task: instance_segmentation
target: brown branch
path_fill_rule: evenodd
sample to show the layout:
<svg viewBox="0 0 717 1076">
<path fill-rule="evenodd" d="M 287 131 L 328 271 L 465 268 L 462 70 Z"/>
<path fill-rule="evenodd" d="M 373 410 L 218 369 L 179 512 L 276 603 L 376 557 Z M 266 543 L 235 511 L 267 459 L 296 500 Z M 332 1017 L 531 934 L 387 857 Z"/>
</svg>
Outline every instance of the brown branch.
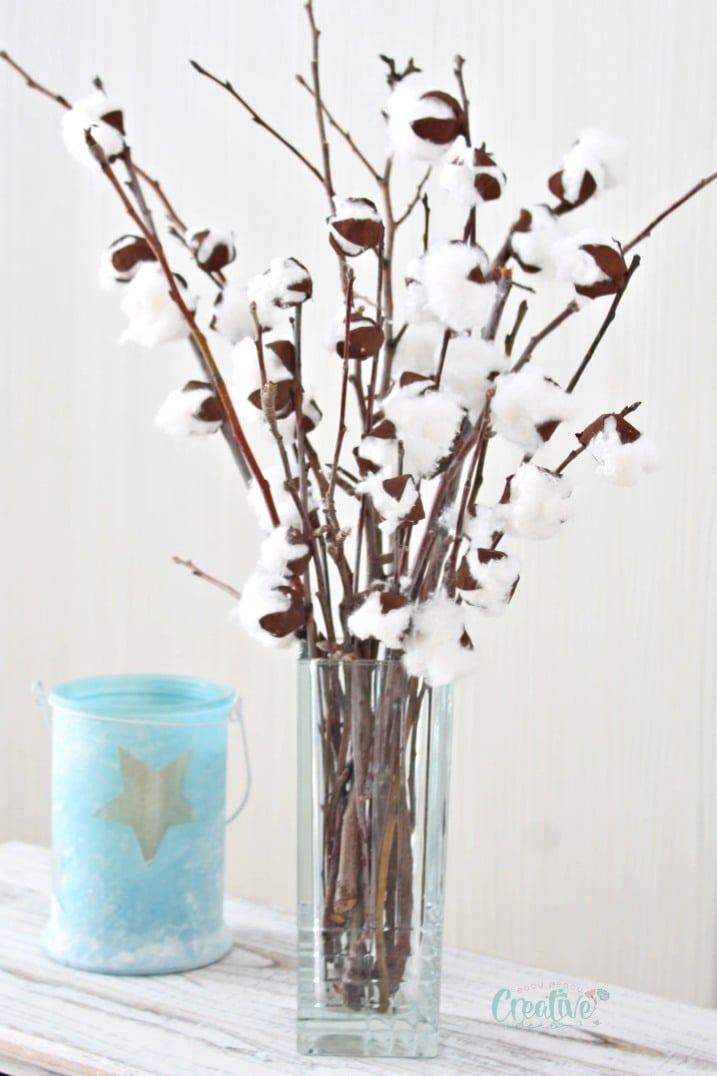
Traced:
<svg viewBox="0 0 717 1076">
<path fill-rule="evenodd" d="M 512 285 L 512 281 L 510 270 L 504 270 L 498 282 L 495 301 L 488 321 L 481 332 L 482 339 L 489 341 L 495 340 L 498 329 L 509 295 Z"/>
<path fill-rule="evenodd" d="M 558 328 L 562 323 L 579 310 L 579 306 L 575 300 L 572 300 L 556 318 L 555 318 L 538 333 L 531 338 L 519 359 L 510 372 L 515 372 L 523 368 L 530 360 L 537 345 Z"/>
<path fill-rule="evenodd" d="M 505 351 L 509 358 L 511 357 L 516 338 L 528 309 L 528 304 L 526 300 L 522 300 L 519 306 L 514 324 L 512 330 L 505 336 Z"/>
<path fill-rule="evenodd" d="M 408 218 L 421 200 L 424 188 L 431 174 L 432 169 L 429 167 L 417 187 L 416 192 L 402 215 L 396 219 L 394 223 L 396 228 L 400 227 Z"/>
<path fill-rule="evenodd" d="M 454 72 L 458 85 L 464 115 L 465 125 L 465 137 L 467 145 L 471 145 L 469 122 L 469 102 L 466 91 L 463 75 L 463 70 L 465 63 L 465 58 L 460 55 L 456 55 L 454 62 Z"/>
<path fill-rule="evenodd" d="M 254 123 L 264 129 L 283 145 L 306 166 L 309 170 L 323 185 L 324 179 L 319 169 L 315 166 L 302 154 L 300 150 L 261 117 L 253 108 L 236 90 L 228 80 L 224 80 L 202 67 L 196 60 L 189 60 L 190 64 L 197 72 L 215 83 L 228 92 L 250 115 Z"/>
<path fill-rule="evenodd" d="M 24 78 L 28 87 L 39 92 L 69 110 L 73 107 L 68 100 L 62 95 L 54 93 L 39 83 L 34 79 L 15 61 L 10 56 L 4 49 L 0 53 L 0 59 L 4 60 L 8 65 Z"/>
<path fill-rule="evenodd" d="M 653 220 L 634 238 L 622 248 L 623 255 L 627 253 L 636 245 L 650 236 L 653 229 L 660 223 L 677 209 L 707 186 L 717 179 L 717 171 L 702 179 L 684 195 L 677 200 Z"/>
<path fill-rule="evenodd" d="M 329 123 L 345 141 L 351 150 L 358 159 L 371 174 L 376 182 L 380 182 L 381 176 L 377 169 L 375 168 L 359 148 L 350 134 L 345 128 L 340 125 L 325 103 L 321 100 L 321 107 L 325 116 Z M 306 81 L 301 74 L 296 74 L 296 81 L 313 97 L 315 97 L 315 91 Z"/>
<path fill-rule="evenodd" d="M 172 559 L 174 563 L 183 567 L 189 570 L 191 574 L 206 581 L 215 587 L 226 593 L 236 600 L 241 600 L 241 593 L 230 585 L 212 576 L 203 570 L 199 568 L 190 560 L 183 559 L 175 555 Z"/>
<path fill-rule="evenodd" d="M 625 277 L 624 283 L 620 291 L 616 293 L 609 310 L 600 328 L 588 350 L 566 388 L 566 392 L 570 394 L 578 384 L 614 317 L 632 276 L 639 266 L 641 257 L 634 255 Z"/>
<path fill-rule="evenodd" d="M 323 102 L 320 85 L 319 58 L 319 44 L 320 32 L 315 21 L 313 9 L 313 0 L 306 0 L 305 9 L 310 27 L 312 39 L 312 52 L 311 67 L 313 88 L 316 110 L 316 116 L 322 155 L 323 167 L 323 181 L 332 211 L 335 209 L 334 192 L 331 172 L 330 151 L 324 118 Z"/>
<path fill-rule="evenodd" d="M 254 456 L 240 423 L 224 381 L 206 340 L 184 300 L 161 244 L 132 204 L 103 152 L 88 130 L 85 134 L 89 149 L 102 168 L 103 173 L 116 191 L 127 213 L 143 234 L 164 272 L 171 294 L 188 326 L 190 334 L 196 344 L 205 372 L 212 383 L 216 394 L 220 401 L 233 435 L 237 442 L 248 467 L 261 491 L 273 525 L 280 526 L 280 521 L 268 483 Z"/>
</svg>

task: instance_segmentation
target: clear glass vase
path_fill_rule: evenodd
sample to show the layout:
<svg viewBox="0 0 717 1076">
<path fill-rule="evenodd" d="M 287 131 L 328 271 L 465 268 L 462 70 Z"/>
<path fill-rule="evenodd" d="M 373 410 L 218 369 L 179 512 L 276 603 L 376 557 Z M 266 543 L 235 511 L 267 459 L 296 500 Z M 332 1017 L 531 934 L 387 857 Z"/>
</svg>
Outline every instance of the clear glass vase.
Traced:
<svg viewBox="0 0 717 1076">
<path fill-rule="evenodd" d="M 400 661 L 307 659 L 299 661 L 298 892 L 299 923 L 298 1044 L 300 1053 L 348 1056 L 432 1057 L 437 1053 L 452 700 L 452 687 L 433 688 L 406 673 Z"/>
</svg>

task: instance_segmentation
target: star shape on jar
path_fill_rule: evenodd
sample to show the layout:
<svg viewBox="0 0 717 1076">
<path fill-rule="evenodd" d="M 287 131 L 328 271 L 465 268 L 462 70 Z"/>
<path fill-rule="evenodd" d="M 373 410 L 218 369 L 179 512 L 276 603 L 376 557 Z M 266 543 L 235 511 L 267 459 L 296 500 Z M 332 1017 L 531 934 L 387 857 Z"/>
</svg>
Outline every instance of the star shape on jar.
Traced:
<svg viewBox="0 0 717 1076">
<path fill-rule="evenodd" d="M 192 822 L 191 802 L 183 795 L 182 788 L 191 755 L 189 751 L 171 761 L 161 768 L 151 767 L 121 747 L 118 751 L 124 789 L 118 796 L 96 811 L 94 816 L 103 821 L 130 826 L 135 833 L 144 861 L 149 864 L 155 857 L 170 826 Z"/>
</svg>

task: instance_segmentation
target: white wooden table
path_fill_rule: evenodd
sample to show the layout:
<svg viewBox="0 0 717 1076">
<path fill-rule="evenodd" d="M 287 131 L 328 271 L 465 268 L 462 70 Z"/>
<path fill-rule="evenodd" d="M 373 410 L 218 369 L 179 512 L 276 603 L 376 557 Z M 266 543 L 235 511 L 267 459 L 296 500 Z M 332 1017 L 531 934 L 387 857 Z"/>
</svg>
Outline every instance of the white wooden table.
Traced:
<svg viewBox="0 0 717 1076">
<path fill-rule="evenodd" d="M 717 1013 L 599 983 L 577 983 L 573 978 L 450 949 L 445 951 L 441 1054 L 436 1060 L 361 1060 L 300 1058 L 295 1051 L 295 984 L 294 919 L 290 913 L 244 900 L 227 898 L 226 917 L 236 939 L 230 956 L 211 967 L 179 975 L 145 978 L 98 976 L 66 969 L 49 962 L 40 952 L 38 939 L 49 906 L 50 856 L 46 850 L 16 843 L 0 846 L 0 1074 L 12 1076 L 47 1073 L 77 1076 L 202 1076 L 339 1072 L 344 1075 L 405 1073 L 445 1076 L 464 1073 L 580 1076 L 717 1073 Z M 494 1021 L 491 1008 L 495 992 L 503 987 L 537 1000 L 558 982 L 589 989 L 600 985 L 611 996 L 598 1007 L 599 1024 L 590 1030 L 573 1026 L 527 1029 Z"/>
</svg>

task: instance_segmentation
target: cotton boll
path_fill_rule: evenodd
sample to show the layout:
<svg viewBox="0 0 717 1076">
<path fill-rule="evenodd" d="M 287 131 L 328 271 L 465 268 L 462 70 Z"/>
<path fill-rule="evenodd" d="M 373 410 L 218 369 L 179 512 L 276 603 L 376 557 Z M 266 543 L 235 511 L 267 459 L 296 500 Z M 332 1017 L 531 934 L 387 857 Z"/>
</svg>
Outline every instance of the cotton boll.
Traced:
<svg viewBox="0 0 717 1076">
<path fill-rule="evenodd" d="M 482 505 L 477 505 L 466 514 L 463 523 L 463 533 L 473 548 L 491 548 L 494 535 L 501 530 L 501 525 L 496 513 L 496 509 L 490 506 Z"/>
<path fill-rule="evenodd" d="M 172 297 L 167 280 L 161 267 L 154 262 L 141 265 L 133 280 L 128 285 L 121 306 L 130 323 L 120 338 L 120 343 L 134 341 L 145 347 L 151 348 L 160 343 L 181 339 L 189 334 L 189 327 L 179 307 Z M 176 285 L 187 309 L 193 314 L 197 305 L 197 298 L 188 288 L 184 280 L 179 275 L 174 274 Z"/>
<path fill-rule="evenodd" d="M 464 416 L 464 410 L 445 392 L 436 388 L 432 383 L 421 380 L 396 385 L 384 402 L 384 415 L 395 425 L 398 439 L 403 443 L 406 470 L 420 477 L 429 477 L 435 474 L 441 465 L 449 456 Z"/>
<path fill-rule="evenodd" d="M 484 340 L 478 335 L 452 338 L 447 350 L 441 381 L 441 387 L 460 407 L 465 408 L 472 422 L 476 421 L 485 404 L 486 394 L 497 375 L 505 372 L 510 362 L 503 347 L 495 342 Z"/>
<path fill-rule="evenodd" d="M 624 170 L 624 148 L 618 139 L 591 127 L 583 131 L 563 159 L 562 170 L 549 180 L 550 190 L 563 201 L 572 205 L 582 205 L 589 197 L 600 194 L 621 182 Z"/>
<path fill-rule="evenodd" d="M 334 200 L 335 211 L 327 220 L 330 242 L 337 252 L 348 257 L 355 257 L 369 250 L 377 250 L 381 243 L 384 231 L 382 219 L 375 204 L 371 200 L 363 198 L 338 198 Z"/>
<path fill-rule="evenodd" d="M 405 597 L 387 591 L 374 591 L 367 595 L 363 602 L 348 618 L 348 630 L 359 639 L 373 638 L 382 643 L 389 649 L 400 649 L 403 643 L 403 639 L 411 621 L 412 607 Z"/>
<path fill-rule="evenodd" d="M 408 325 L 400 340 L 394 356 L 393 371 L 396 377 L 407 370 L 424 375 L 432 375 L 436 373 L 438 359 L 445 330 L 440 324 L 433 320 Z"/>
<path fill-rule="evenodd" d="M 439 178 L 440 186 L 449 193 L 458 204 L 466 208 L 477 207 L 499 198 L 503 192 L 506 181 L 505 175 L 492 158 L 485 150 L 464 145 L 458 154 L 443 165 Z"/>
<path fill-rule="evenodd" d="M 501 375 L 496 380 L 491 408 L 492 424 L 495 431 L 527 452 L 536 452 L 552 434 L 557 424 L 571 417 L 574 409 L 572 397 L 547 378 L 541 369 L 531 363 L 518 371 Z"/>
<path fill-rule="evenodd" d="M 603 428 L 588 442 L 588 449 L 596 461 L 598 473 L 609 482 L 624 485 L 634 485 L 643 474 L 653 471 L 657 468 L 657 453 L 653 442 L 643 435 L 638 435 L 635 439 L 623 440 L 618 429 L 618 418 L 614 414 L 605 418 Z"/>
<path fill-rule="evenodd" d="M 311 297 L 313 289 L 312 279 L 305 266 L 295 258 L 279 258 L 271 260 L 268 271 L 251 278 L 247 284 L 248 300 L 256 305 L 256 315 L 263 329 L 270 329 L 277 327 L 286 317 L 286 311 L 304 302 Z"/>
<path fill-rule="evenodd" d="M 368 495 L 380 519 L 379 526 L 383 533 L 391 537 L 400 526 L 418 522 L 425 516 L 418 489 L 411 475 L 405 474 L 387 478 L 381 473 L 369 475 L 356 485 L 356 493 Z"/>
<path fill-rule="evenodd" d="M 397 475 L 398 455 L 398 446 L 395 428 L 388 420 L 385 420 L 361 439 L 355 453 L 361 474 L 375 473 L 380 471 L 383 478 Z"/>
<path fill-rule="evenodd" d="M 89 129 L 93 139 L 110 162 L 124 150 L 124 138 L 122 114 L 121 110 L 109 100 L 103 91 L 98 90 L 79 100 L 68 110 L 64 111 L 61 121 L 62 138 L 66 147 L 73 157 L 90 169 L 99 170 L 100 166 L 87 143 L 85 132 Z"/>
<path fill-rule="evenodd" d="M 527 210 L 522 210 L 517 223 L 511 235 L 512 250 L 521 267 L 527 272 L 543 272 L 550 276 L 555 274 L 554 253 L 555 244 L 565 236 L 559 218 L 546 205 L 536 205 Z"/>
<path fill-rule="evenodd" d="M 403 297 L 403 317 L 409 323 L 409 327 L 415 324 L 426 323 L 435 324 L 435 316 L 427 307 L 427 296 L 423 278 L 424 264 L 422 257 L 411 260 L 406 267 L 404 280 L 405 286 Z"/>
<path fill-rule="evenodd" d="M 101 287 L 105 290 L 112 290 L 119 284 L 129 283 L 136 275 L 144 263 L 157 261 L 146 238 L 132 234 L 122 236 L 113 242 L 109 248 L 102 255 L 99 274 Z"/>
<path fill-rule="evenodd" d="M 556 535 L 571 513 L 569 501 L 571 489 L 568 479 L 541 468 L 531 462 L 525 462 L 508 480 L 501 503 L 495 507 L 496 519 L 500 522 L 502 531 L 512 536 L 536 539 L 545 539 Z"/>
<path fill-rule="evenodd" d="M 496 285 L 486 277 L 489 272 L 489 260 L 485 252 L 478 246 L 461 242 L 445 242 L 432 247 L 422 258 L 422 275 L 426 309 L 454 332 L 462 332 L 475 328 L 482 328 L 488 319 L 495 300 Z"/>
<path fill-rule="evenodd" d="M 455 601 L 441 592 L 414 607 L 411 629 L 403 641 L 404 654 L 403 662 L 409 676 L 424 677 L 433 687 L 450 683 L 476 669 L 478 659 L 466 631 L 463 610 Z"/>
<path fill-rule="evenodd" d="M 518 583 L 520 574 L 520 565 L 516 558 L 503 552 L 489 548 L 477 548 L 469 551 L 463 559 L 458 571 L 456 581 L 457 590 L 465 602 L 489 615 L 498 615 L 504 612 L 512 598 Z"/>
<path fill-rule="evenodd" d="M 284 647 L 293 641 L 296 632 L 305 622 L 305 614 L 300 597 L 287 584 L 281 575 L 275 576 L 258 568 L 245 582 L 240 600 L 230 615 L 230 619 L 238 621 L 248 634 L 263 645 L 275 648 Z"/>
<path fill-rule="evenodd" d="M 215 395 L 210 385 L 202 382 L 190 381 L 180 390 L 172 392 L 155 416 L 155 424 L 171 436 L 206 436 L 217 432 L 221 427 L 224 416 L 221 404 Z"/>
<path fill-rule="evenodd" d="M 222 270 L 236 258 L 236 251 L 234 235 L 230 230 L 211 228 L 199 228 L 188 231 L 188 245 L 198 265 L 207 272 L 217 272 Z"/>
<path fill-rule="evenodd" d="M 256 329 L 250 310 L 250 302 L 246 288 L 228 280 L 224 287 L 218 294 L 214 303 L 212 316 L 209 327 L 231 343 L 236 344 L 248 337 L 253 337 Z"/>
<path fill-rule="evenodd" d="M 262 542 L 259 557 L 259 567 L 270 576 L 279 577 L 286 577 L 301 573 L 305 568 L 310 556 L 310 548 L 303 539 L 302 533 L 291 527 L 284 525 L 274 528 Z"/>
<path fill-rule="evenodd" d="M 389 154 L 409 160 L 432 162 L 440 160 L 456 140 L 465 130 L 465 117 L 460 105 L 453 97 L 440 91 L 431 90 L 425 79 L 415 72 L 396 82 L 385 108 Z"/>
</svg>

